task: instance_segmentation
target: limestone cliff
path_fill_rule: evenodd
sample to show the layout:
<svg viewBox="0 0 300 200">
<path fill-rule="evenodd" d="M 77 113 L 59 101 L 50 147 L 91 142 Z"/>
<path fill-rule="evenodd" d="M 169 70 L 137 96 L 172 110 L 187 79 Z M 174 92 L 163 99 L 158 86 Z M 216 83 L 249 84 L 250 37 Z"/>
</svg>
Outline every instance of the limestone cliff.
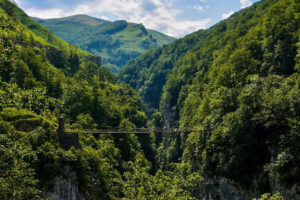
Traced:
<svg viewBox="0 0 300 200">
<path fill-rule="evenodd" d="M 47 198 L 51 200 L 84 200 L 84 199 L 79 192 L 79 189 L 76 174 L 70 170 L 70 167 L 66 166 L 63 171 L 63 174 L 58 176 L 54 177 L 51 182 L 48 183 L 43 189 L 43 197 L 47 199 Z"/>
</svg>

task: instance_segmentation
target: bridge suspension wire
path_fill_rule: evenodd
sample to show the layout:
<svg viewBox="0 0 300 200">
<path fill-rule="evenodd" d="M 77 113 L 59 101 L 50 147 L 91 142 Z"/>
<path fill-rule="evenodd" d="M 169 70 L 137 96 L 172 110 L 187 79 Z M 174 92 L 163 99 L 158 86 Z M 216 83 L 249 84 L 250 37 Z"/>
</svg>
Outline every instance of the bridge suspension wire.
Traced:
<svg viewBox="0 0 300 200">
<path fill-rule="evenodd" d="M 179 129 L 175 128 L 163 129 L 153 129 L 141 128 L 138 128 L 130 130 L 118 129 L 108 129 L 90 130 L 71 129 L 68 129 L 64 132 L 69 133 L 88 134 L 165 134 L 184 133 L 199 132 L 199 131 L 191 129 Z"/>
</svg>

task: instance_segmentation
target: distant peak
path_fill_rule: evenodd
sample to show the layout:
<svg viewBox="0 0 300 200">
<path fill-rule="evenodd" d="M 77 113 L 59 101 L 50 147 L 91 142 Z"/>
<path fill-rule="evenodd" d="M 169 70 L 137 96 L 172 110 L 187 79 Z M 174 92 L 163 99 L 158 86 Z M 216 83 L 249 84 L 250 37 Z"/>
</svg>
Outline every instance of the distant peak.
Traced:
<svg viewBox="0 0 300 200">
<path fill-rule="evenodd" d="M 92 21 L 97 22 L 107 22 L 109 21 L 105 20 L 94 17 L 84 14 L 76 14 L 78 15 L 74 15 L 67 17 L 64 18 L 67 19 L 75 19 L 82 20 L 86 20 L 90 22 Z"/>
<path fill-rule="evenodd" d="M 65 19 L 70 18 L 85 18 L 94 19 L 98 19 L 85 14 L 76 14 L 78 15 L 73 15 L 65 17 L 64 16 Z"/>
<path fill-rule="evenodd" d="M 89 16 L 90 15 L 82 14 L 76 14 L 78 15 L 74 15 L 60 18 L 44 19 L 42 20 L 50 21 L 54 20 L 57 21 L 70 22 L 82 24 L 93 26 L 95 26 L 100 25 L 106 23 L 111 21 L 109 21 L 105 20 Z M 37 19 L 39 18 L 35 18 L 33 19 Z"/>
</svg>

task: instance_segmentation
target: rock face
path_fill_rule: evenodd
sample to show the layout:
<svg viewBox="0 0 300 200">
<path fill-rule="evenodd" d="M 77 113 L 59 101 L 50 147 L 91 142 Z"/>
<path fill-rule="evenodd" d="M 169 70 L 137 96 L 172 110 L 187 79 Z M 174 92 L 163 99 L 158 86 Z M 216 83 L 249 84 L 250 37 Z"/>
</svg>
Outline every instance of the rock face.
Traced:
<svg viewBox="0 0 300 200">
<path fill-rule="evenodd" d="M 193 196 L 199 199 L 208 200 L 253 200 L 251 199 L 260 197 L 260 193 L 257 188 L 252 191 L 248 191 L 244 189 L 233 183 L 227 179 L 223 178 L 222 178 L 218 180 L 212 180 L 206 179 L 204 184 L 204 182 L 203 182 L 197 185 L 194 189 L 192 193 Z M 300 198 L 299 194 L 300 188 L 296 186 L 295 186 L 289 190 L 285 190 L 280 187 L 276 186 L 276 190 L 272 191 L 272 193 L 276 193 L 278 190 L 282 196 L 284 200 L 299 200 Z M 254 180 L 254 184 L 259 182 L 258 180 Z"/>
<path fill-rule="evenodd" d="M 48 185 L 48 186 L 43 188 L 43 197 L 47 199 L 54 200 L 84 200 L 80 194 L 79 191 L 76 175 L 74 172 L 71 172 L 69 167 L 64 167 L 66 168 L 63 170 L 63 174 L 64 175 L 55 177 Z"/>
<path fill-rule="evenodd" d="M 283 189 L 283 188 L 279 186 L 275 186 L 275 188 L 273 192 L 274 194 L 276 191 L 280 191 L 280 193 L 284 198 L 284 200 L 299 200 L 300 198 L 300 187 L 299 185 L 295 185 L 289 190 Z"/>
<path fill-rule="evenodd" d="M 197 186 L 193 191 L 193 196 L 200 199 L 207 200 L 251 200 L 259 195 L 252 194 L 244 190 L 236 185 L 232 183 L 228 180 L 224 178 L 219 179 L 221 180 L 208 180 L 210 179 L 205 180 L 205 183 L 202 183 Z"/>
</svg>

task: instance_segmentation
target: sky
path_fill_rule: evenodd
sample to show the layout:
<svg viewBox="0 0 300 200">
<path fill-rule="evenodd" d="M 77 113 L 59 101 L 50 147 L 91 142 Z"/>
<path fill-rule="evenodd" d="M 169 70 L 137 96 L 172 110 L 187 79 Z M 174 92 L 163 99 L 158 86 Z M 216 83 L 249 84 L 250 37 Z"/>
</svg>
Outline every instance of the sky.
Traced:
<svg viewBox="0 0 300 200">
<path fill-rule="evenodd" d="M 168 35 L 178 38 L 201 29 L 206 29 L 220 21 L 227 18 L 235 12 L 247 7 L 258 1 L 259 0 L 14 0 L 28 15 L 41 18 L 56 18 L 79 14 L 86 14 L 95 17 L 111 21 L 124 20 L 131 22 L 144 24 L 147 28 L 159 31 Z"/>
</svg>

